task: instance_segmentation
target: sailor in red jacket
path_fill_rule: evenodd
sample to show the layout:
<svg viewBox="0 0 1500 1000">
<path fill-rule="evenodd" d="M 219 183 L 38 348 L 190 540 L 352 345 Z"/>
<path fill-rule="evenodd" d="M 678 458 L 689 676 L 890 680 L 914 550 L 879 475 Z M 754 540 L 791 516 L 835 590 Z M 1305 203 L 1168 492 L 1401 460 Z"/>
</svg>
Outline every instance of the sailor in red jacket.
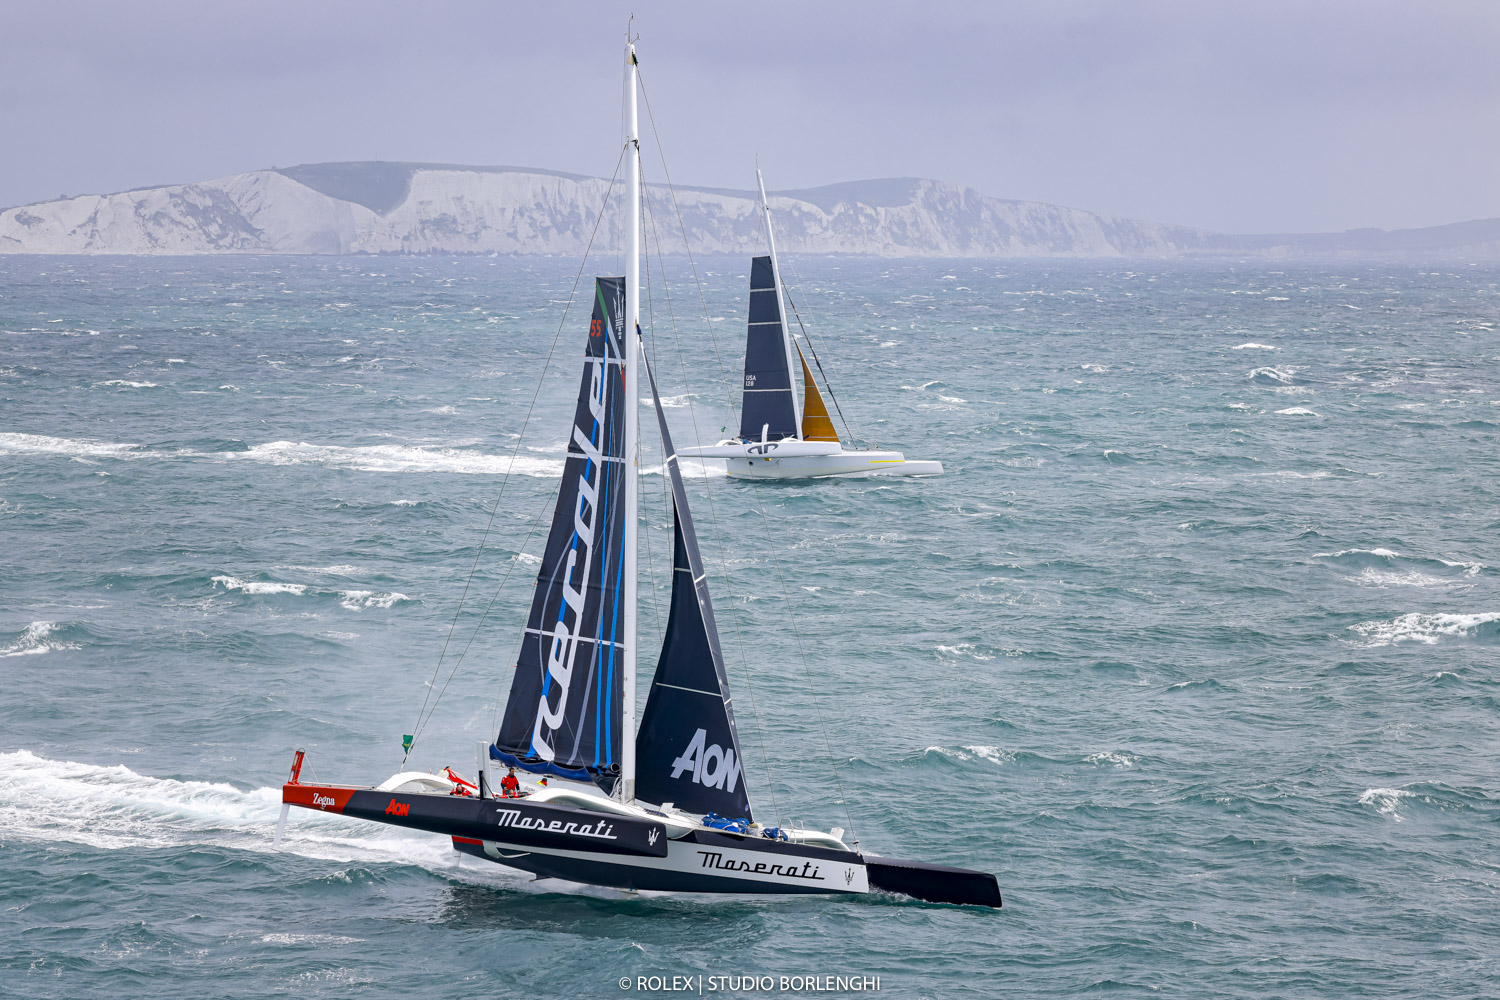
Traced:
<svg viewBox="0 0 1500 1000">
<path fill-rule="evenodd" d="M 519 782 L 516 776 L 515 767 L 509 767 L 507 775 L 501 780 L 501 789 L 503 797 L 516 797 L 519 792 Z"/>
</svg>

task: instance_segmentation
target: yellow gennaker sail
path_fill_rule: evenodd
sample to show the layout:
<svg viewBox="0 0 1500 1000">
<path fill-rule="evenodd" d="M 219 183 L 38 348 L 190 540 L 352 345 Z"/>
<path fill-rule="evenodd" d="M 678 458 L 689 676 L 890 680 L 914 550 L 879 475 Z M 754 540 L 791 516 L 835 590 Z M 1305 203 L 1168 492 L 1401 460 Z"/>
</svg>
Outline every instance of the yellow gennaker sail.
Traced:
<svg viewBox="0 0 1500 1000">
<path fill-rule="evenodd" d="M 839 438 L 799 344 L 797 348 L 804 378 L 804 401 L 801 434 L 803 441 L 828 441 L 837 442 Z"/>
</svg>

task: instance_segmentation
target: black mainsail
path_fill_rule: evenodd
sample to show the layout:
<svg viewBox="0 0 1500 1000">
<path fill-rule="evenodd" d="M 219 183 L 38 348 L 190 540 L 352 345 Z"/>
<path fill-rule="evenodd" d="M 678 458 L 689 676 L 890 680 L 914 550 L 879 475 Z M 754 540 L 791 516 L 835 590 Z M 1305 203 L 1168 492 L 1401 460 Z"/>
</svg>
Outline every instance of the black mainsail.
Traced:
<svg viewBox="0 0 1500 1000">
<path fill-rule="evenodd" d="M 779 290 L 772 257 L 759 256 L 752 259 L 740 437 L 749 441 L 769 440 L 773 442 L 798 435 L 796 404 Z"/>
<path fill-rule="evenodd" d="M 625 332 L 620 328 L 625 309 L 625 278 L 598 278 L 583 374 L 556 507 L 496 748 L 504 754 L 568 769 L 586 769 L 595 774 L 611 774 L 619 767 L 621 715 L 623 627 L 622 589 L 627 541 L 624 495 L 625 408 L 630 405 L 624 384 Z"/>
<path fill-rule="evenodd" d="M 725 667 L 704 569 L 676 455 L 649 362 L 645 368 L 651 386 L 674 507 L 674 548 L 672 596 L 666 633 L 637 738 L 637 796 L 653 803 L 671 802 L 679 809 L 700 813 L 716 812 L 731 818 L 752 818 Z"/>
</svg>

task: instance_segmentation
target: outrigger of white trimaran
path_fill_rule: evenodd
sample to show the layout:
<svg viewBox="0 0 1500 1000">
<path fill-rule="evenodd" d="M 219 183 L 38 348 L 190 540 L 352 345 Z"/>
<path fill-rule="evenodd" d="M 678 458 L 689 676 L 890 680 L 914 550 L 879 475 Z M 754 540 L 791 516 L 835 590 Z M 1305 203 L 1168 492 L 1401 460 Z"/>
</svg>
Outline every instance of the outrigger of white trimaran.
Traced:
<svg viewBox="0 0 1500 1000">
<path fill-rule="evenodd" d="M 940 476 L 944 471 L 939 461 L 907 460 L 900 451 L 843 447 L 801 348 L 793 342 L 786 314 L 784 290 L 763 180 L 757 168 L 757 180 L 769 254 L 752 258 L 740 434 L 708 446 L 686 447 L 679 451 L 683 457 L 724 460 L 729 476 L 773 479 L 863 475 L 908 476 Z M 794 384 L 794 351 L 802 373 L 804 402 L 800 407 Z"/>
<path fill-rule="evenodd" d="M 597 279 L 584 367 L 559 493 L 501 727 L 494 743 L 480 743 L 478 778 L 471 783 L 454 775 L 403 771 L 376 787 L 302 783 L 300 750 L 283 793 L 282 828 L 291 805 L 444 834 L 460 852 L 550 878 L 634 889 L 745 893 L 859 893 L 883 889 L 937 902 L 1000 906 L 995 876 L 951 867 L 874 857 L 846 844 L 841 828 L 826 832 L 768 827 L 754 819 L 706 574 L 654 375 L 646 365 L 674 508 L 673 582 L 667 628 L 640 725 L 636 726 L 638 410 L 634 400 L 639 349 L 638 297 L 640 228 L 635 53 L 627 48 L 627 275 Z M 526 776 L 511 795 L 494 778 L 494 764 L 515 768 Z"/>
</svg>

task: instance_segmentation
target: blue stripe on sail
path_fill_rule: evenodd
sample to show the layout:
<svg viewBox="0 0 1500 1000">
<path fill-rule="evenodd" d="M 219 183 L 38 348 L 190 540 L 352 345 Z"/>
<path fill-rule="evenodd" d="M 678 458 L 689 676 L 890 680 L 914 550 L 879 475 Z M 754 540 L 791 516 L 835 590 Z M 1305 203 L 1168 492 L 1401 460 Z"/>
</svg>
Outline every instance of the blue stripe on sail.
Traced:
<svg viewBox="0 0 1500 1000">
<path fill-rule="evenodd" d="M 603 532 L 600 548 L 601 564 L 607 560 L 609 552 L 610 502 L 609 481 L 610 471 L 607 467 L 602 470 L 600 487 L 603 498 L 603 507 L 594 511 L 596 519 L 602 518 Z M 604 685 L 602 681 L 594 686 L 595 730 L 594 765 L 599 766 L 599 747 L 602 711 L 600 701 Z M 597 677 L 599 662 L 604 656 L 599 640 L 603 638 L 605 621 L 604 609 L 600 608 L 596 621 L 595 644 L 590 670 Z M 610 439 L 608 444 L 612 444 L 615 428 L 611 426 L 609 430 Z M 604 570 L 601 565 L 601 582 Z"/>
</svg>

